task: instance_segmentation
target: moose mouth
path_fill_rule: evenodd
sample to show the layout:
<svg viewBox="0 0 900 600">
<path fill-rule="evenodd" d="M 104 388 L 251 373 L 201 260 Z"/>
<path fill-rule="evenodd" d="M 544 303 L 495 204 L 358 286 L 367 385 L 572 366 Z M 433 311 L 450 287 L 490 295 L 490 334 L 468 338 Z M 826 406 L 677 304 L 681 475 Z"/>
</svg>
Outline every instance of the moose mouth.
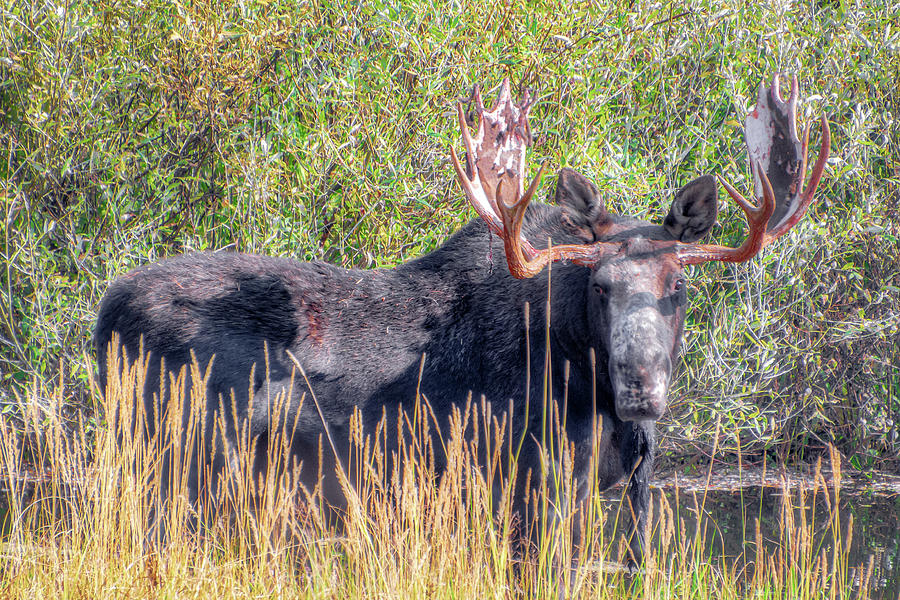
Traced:
<svg viewBox="0 0 900 600">
<path fill-rule="evenodd" d="M 611 372 L 617 417 L 624 421 L 633 421 L 658 420 L 666 411 L 670 370 L 663 364 L 654 364 L 650 366 L 635 361 L 622 363 L 617 369 L 614 365 Z"/>
<path fill-rule="evenodd" d="M 622 384 L 614 383 L 615 393 L 615 407 L 618 418 L 624 421 L 655 421 L 662 417 L 666 409 L 667 403 L 667 378 L 663 377 L 660 383 L 648 389 L 639 383 L 629 382 Z"/>
</svg>

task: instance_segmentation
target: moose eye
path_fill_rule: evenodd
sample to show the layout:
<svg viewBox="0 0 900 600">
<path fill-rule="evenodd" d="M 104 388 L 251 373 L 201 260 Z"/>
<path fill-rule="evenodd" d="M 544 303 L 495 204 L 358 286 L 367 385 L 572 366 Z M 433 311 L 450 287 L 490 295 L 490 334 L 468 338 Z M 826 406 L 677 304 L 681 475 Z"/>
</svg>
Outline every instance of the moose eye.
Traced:
<svg viewBox="0 0 900 600">
<path fill-rule="evenodd" d="M 680 278 L 675 281 L 674 286 L 674 291 L 681 291 L 685 286 L 686 281 L 682 278 Z"/>
</svg>

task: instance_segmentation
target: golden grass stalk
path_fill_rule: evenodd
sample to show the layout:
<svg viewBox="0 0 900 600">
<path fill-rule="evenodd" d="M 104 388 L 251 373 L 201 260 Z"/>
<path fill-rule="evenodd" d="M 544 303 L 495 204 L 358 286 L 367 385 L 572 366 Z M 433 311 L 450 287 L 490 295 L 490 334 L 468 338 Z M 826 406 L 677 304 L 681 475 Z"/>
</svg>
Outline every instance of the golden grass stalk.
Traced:
<svg viewBox="0 0 900 600">
<path fill-rule="evenodd" d="M 299 484 L 290 456 L 292 424 L 286 396 L 269 398 L 272 430 L 265 449 L 268 465 L 276 465 L 254 480 L 253 468 L 259 448 L 244 431 L 228 477 L 207 477 L 216 484 L 213 507 L 188 500 L 187 471 L 197 460 L 207 470 L 205 453 L 220 451 L 197 443 L 206 427 L 215 427 L 220 441 L 225 419 L 203 419 L 201 394 L 184 397 L 186 370 L 164 382 L 173 399 L 161 432 L 147 439 L 131 434 L 148 425 L 137 403 L 147 362 L 141 359 L 110 378 L 97 415 L 103 424 L 90 428 L 82 418 L 71 428 L 52 413 L 64 390 L 34 383 L 29 394 L 19 398 L 21 423 L 0 420 L 0 468 L 9 500 L 2 531 L 2 596 L 13 598 L 52 597 L 63 593 L 78 597 L 104 597 L 112 589 L 124 597 L 247 597 L 259 594 L 311 598 L 467 598 L 550 597 L 737 598 L 741 597 L 844 598 L 852 592 L 865 596 L 873 564 L 853 570 L 847 561 L 853 522 L 839 518 L 840 458 L 831 454 L 831 483 L 817 467 L 812 489 L 791 490 L 785 480 L 776 544 L 767 544 L 757 518 L 741 558 L 715 556 L 712 536 L 716 529 L 703 500 L 694 494 L 689 505 L 698 526 L 690 526 L 676 495 L 675 507 L 659 493 L 654 504 L 654 541 L 644 570 L 633 576 L 618 568 L 625 550 L 618 524 L 627 503 L 611 511 L 595 496 L 584 506 L 576 506 L 570 459 L 574 450 L 564 436 L 564 416 L 548 411 L 547 475 L 532 473 L 519 483 L 509 451 L 518 442 L 505 415 L 494 414 L 490 405 L 474 398 L 454 411 L 449 423 L 438 423 L 425 396 L 393 415 L 387 412 L 375 430 L 366 430 L 358 413 L 352 420 L 348 463 L 341 484 L 349 500 L 337 523 L 324 503 L 320 485 L 308 490 Z M 528 515 L 512 514 L 512 500 L 517 489 L 529 490 Z M 813 505 L 823 494 L 829 505 L 828 523 L 816 523 Z M 164 520 L 168 533 L 165 544 L 154 543 L 147 527 Z M 190 376 L 200 381 L 207 373 L 194 363 Z M 169 502 L 160 505 L 161 484 L 167 487 Z M 439 454 L 447 458 L 442 473 L 436 468 Z M 322 440 L 321 453 L 333 450 Z"/>
</svg>

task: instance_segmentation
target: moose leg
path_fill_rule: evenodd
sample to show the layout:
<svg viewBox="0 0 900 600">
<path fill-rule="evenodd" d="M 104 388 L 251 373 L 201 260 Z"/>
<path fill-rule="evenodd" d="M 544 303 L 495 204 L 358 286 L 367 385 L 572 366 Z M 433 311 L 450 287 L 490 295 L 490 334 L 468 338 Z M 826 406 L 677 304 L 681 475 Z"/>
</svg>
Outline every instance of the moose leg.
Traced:
<svg viewBox="0 0 900 600">
<path fill-rule="evenodd" d="M 629 570 L 634 570 L 640 566 L 644 560 L 649 528 L 650 484 L 656 447 L 656 433 L 654 424 L 650 422 L 630 422 L 630 429 L 625 436 L 622 447 L 623 466 L 626 473 L 630 474 L 628 485 L 628 499 L 632 524 L 629 543 L 630 553 L 628 564 Z"/>
</svg>

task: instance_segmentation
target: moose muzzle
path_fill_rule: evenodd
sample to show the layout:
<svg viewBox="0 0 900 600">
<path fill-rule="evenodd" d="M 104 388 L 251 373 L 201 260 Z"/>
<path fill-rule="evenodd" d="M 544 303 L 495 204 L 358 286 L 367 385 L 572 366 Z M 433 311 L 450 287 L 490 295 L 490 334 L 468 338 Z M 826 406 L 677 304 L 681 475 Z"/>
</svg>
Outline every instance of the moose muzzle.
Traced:
<svg viewBox="0 0 900 600">
<path fill-rule="evenodd" d="M 656 306 L 656 300 L 651 294 L 644 293 L 633 296 L 619 318 L 614 320 L 610 337 L 610 372 L 615 398 L 616 413 L 620 419 L 629 421 L 658 420 L 666 409 L 668 388 L 672 369 L 672 360 L 668 349 L 672 347 L 671 340 L 673 334 Z"/>
</svg>

